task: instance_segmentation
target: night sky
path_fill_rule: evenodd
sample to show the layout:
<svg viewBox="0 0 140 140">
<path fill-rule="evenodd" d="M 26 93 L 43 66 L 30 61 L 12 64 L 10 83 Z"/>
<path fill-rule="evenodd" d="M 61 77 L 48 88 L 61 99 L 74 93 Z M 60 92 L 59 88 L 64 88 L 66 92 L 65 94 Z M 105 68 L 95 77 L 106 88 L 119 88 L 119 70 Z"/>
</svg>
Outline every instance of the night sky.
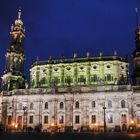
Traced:
<svg viewBox="0 0 140 140">
<path fill-rule="evenodd" d="M 9 46 L 10 41 L 9 34 L 11 26 L 14 22 L 17 17 L 17 13 L 20 6 L 22 10 L 22 17 L 24 24 L 26 28 L 25 49 L 26 60 L 25 65 L 25 74 L 28 80 L 29 78 L 29 69 L 31 64 L 35 61 L 37 56 L 38 56 L 40 60 L 47 60 L 50 55 L 55 59 L 59 59 L 62 54 L 67 58 L 72 58 L 75 51 L 79 57 L 85 57 L 88 50 L 92 56 L 98 56 L 101 51 L 103 52 L 103 55 L 113 55 L 113 52 L 116 50 L 120 56 L 124 56 L 128 53 L 130 61 L 131 59 L 131 54 L 135 47 L 135 31 L 136 27 L 135 10 L 136 6 L 139 10 L 139 16 L 140 14 L 140 0 L 0 0 L 0 64 L 0 76 L 2 76 L 5 66 L 5 56 L 6 50 Z"/>
</svg>

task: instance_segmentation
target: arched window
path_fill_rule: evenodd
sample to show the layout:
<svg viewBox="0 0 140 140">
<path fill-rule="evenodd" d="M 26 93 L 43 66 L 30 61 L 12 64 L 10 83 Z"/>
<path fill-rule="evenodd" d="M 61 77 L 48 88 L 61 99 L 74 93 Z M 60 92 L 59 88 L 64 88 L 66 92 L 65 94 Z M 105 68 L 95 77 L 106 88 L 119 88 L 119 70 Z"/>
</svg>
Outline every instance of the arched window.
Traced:
<svg viewBox="0 0 140 140">
<path fill-rule="evenodd" d="M 121 103 L 121 107 L 124 108 L 125 108 L 126 104 L 124 100 L 122 100 Z"/>
<path fill-rule="evenodd" d="M 112 108 L 112 101 L 110 99 L 108 102 L 108 108 Z"/>
<path fill-rule="evenodd" d="M 92 101 L 92 108 L 96 108 L 94 107 L 96 106 L 95 101 Z"/>
<path fill-rule="evenodd" d="M 71 76 L 67 76 L 65 79 L 65 83 L 68 85 L 70 85 L 72 82 L 73 81 Z"/>
<path fill-rule="evenodd" d="M 91 118 L 91 123 L 94 124 L 96 123 L 96 115 L 92 115 Z"/>
<path fill-rule="evenodd" d="M 48 102 L 46 102 L 44 108 L 47 109 L 48 109 Z"/>
<path fill-rule="evenodd" d="M 79 102 L 77 101 L 76 100 L 75 107 L 76 108 L 78 109 L 79 107 Z"/>
<path fill-rule="evenodd" d="M 60 102 L 60 109 L 63 109 L 64 107 L 63 102 Z"/>
<path fill-rule="evenodd" d="M 80 83 L 84 83 L 85 85 L 86 81 L 86 77 L 85 79 L 84 75 L 80 75 L 78 79 L 79 84 Z"/>
<path fill-rule="evenodd" d="M 107 81 L 111 81 L 111 74 L 107 74 Z"/>
<path fill-rule="evenodd" d="M 98 78 L 97 75 L 94 74 L 91 78 L 91 82 L 97 82 Z"/>
<path fill-rule="evenodd" d="M 33 103 L 30 103 L 30 108 L 32 111 L 33 107 Z"/>
<path fill-rule="evenodd" d="M 107 117 L 108 123 L 113 123 L 113 115 L 112 114 L 108 114 Z"/>
<path fill-rule="evenodd" d="M 43 77 L 40 82 L 42 85 L 46 83 L 46 79 L 47 78 Z"/>
</svg>

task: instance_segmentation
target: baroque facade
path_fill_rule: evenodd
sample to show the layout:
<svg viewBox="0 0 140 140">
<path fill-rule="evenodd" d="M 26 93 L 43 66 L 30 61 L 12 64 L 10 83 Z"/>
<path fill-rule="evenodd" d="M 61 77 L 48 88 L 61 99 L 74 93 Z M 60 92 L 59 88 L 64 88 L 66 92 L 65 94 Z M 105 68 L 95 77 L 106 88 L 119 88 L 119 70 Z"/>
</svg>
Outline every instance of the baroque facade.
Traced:
<svg viewBox="0 0 140 140">
<path fill-rule="evenodd" d="M 123 58 L 118 56 L 116 52 L 111 56 L 103 56 L 101 52 L 98 57 L 91 57 L 88 51 L 86 58 L 78 58 L 76 53 L 72 59 L 66 59 L 63 57 L 59 60 L 54 60 L 50 57 L 49 61 L 42 61 L 36 60 L 36 62 L 30 66 L 30 89 L 28 86 L 24 76 L 24 62 L 25 58 L 24 51 L 24 44 L 25 30 L 23 27 L 23 22 L 21 18 L 21 9 L 18 13 L 18 18 L 12 26 L 10 34 L 11 39 L 10 46 L 6 54 L 6 68 L 2 77 L 2 88 L 0 99 L 0 121 L 5 126 L 5 130 L 8 129 L 27 130 L 27 128 L 34 128 L 38 126 L 42 126 L 42 129 L 48 131 L 54 131 L 79 130 L 88 129 L 96 131 L 108 130 L 109 131 L 119 128 L 124 131 L 128 130 L 131 127 L 140 128 L 140 55 L 140 29 L 138 24 L 136 31 L 136 48 L 133 53 L 133 81 L 134 85 L 130 84 L 129 64 L 127 58 L 128 57 Z"/>
</svg>

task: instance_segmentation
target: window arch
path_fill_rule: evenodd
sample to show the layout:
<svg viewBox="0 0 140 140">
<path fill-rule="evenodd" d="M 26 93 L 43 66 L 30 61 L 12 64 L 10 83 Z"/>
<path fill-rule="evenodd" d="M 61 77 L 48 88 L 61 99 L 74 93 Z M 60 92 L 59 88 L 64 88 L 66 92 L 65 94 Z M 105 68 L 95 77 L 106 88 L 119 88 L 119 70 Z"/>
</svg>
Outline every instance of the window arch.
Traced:
<svg viewBox="0 0 140 140">
<path fill-rule="evenodd" d="M 110 99 L 108 102 L 108 108 L 112 108 L 112 101 Z"/>
<path fill-rule="evenodd" d="M 60 109 L 63 109 L 64 107 L 64 106 L 63 102 L 60 102 Z"/>
<path fill-rule="evenodd" d="M 92 101 L 92 108 L 95 108 L 96 104 L 95 101 Z"/>
<path fill-rule="evenodd" d="M 47 109 L 48 109 L 48 102 L 46 102 L 44 108 Z"/>
<path fill-rule="evenodd" d="M 30 103 L 30 108 L 32 111 L 33 107 L 33 103 Z"/>
<path fill-rule="evenodd" d="M 76 107 L 78 110 L 79 106 L 79 101 L 76 101 L 75 105 L 75 109 Z"/>
<path fill-rule="evenodd" d="M 124 108 L 126 107 L 126 103 L 125 100 L 122 100 L 121 103 L 121 107 Z"/>
</svg>

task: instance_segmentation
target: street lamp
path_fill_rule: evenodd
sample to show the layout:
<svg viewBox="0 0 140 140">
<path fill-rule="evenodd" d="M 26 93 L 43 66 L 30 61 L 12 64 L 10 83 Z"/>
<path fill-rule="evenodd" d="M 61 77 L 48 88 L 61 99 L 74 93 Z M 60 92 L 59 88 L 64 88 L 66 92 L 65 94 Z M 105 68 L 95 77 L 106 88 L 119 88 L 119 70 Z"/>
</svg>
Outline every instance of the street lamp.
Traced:
<svg viewBox="0 0 140 140">
<path fill-rule="evenodd" d="M 108 132 L 107 131 L 106 124 L 106 114 L 105 109 L 106 111 L 105 102 L 103 107 L 104 115 L 104 133 Z"/>
<path fill-rule="evenodd" d="M 23 131 L 26 132 L 27 130 L 27 104 L 25 103 L 23 103 Z"/>
</svg>

